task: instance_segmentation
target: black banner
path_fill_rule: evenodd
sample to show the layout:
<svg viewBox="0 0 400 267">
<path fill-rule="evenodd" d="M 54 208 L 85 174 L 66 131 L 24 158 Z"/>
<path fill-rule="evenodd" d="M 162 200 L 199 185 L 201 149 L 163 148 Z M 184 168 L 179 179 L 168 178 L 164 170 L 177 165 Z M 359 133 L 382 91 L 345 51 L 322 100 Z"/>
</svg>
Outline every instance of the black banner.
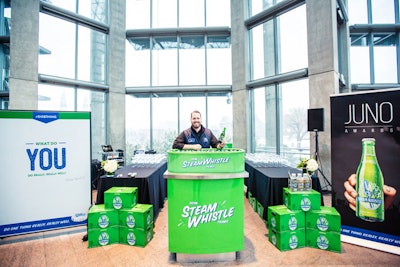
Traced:
<svg viewBox="0 0 400 267">
<path fill-rule="evenodd" d="M 396 253 L 400 250 L 400 212 L 399 208 L 400 198 L 400 89 L 363 93 L 336 95 L 331 97 L 331 145 L 332 189 L 333 196 L 332 204 L 341 215 L 342 225 L 342 235 L 371 241 L 364 244 L 377 243 L 383 244 L 383 247 L 393 247 L 388 251 Z M 385 205 L 384 218 L 383 222 L 373 222 L 364 220 L 356 216 L 355 210 L 350 204 L 356 191 L 352 192 L 350 185 L 354 185 L 349 177 L 356 173 L 361 159 L 362 138 L 374 138 L 376 155 L 384 180 L 383 192 Z"/>
</svg>

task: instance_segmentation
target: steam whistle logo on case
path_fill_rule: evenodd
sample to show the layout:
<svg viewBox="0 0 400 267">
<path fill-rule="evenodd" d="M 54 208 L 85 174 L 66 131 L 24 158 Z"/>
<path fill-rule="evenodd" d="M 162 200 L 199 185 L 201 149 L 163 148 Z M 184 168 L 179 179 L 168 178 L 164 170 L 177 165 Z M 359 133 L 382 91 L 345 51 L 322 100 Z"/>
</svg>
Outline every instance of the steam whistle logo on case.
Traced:
<svg viewBox="0 0 400 267">
<path fill-rule="evenodd" d="M 100 228 L 105 228 L 109 226 L 109 219 L 107 215 L 101 215 L 98 219 L 98 224 Z"/>
<path fill-rule="evenodd" d="M 229 222 L 229 218 L 233 216 L 235 209 L 234 207 L 227 208 L 221 207 L 224 205 L 219 206 L 217 202 L 211 204 L 205 205 L 198 205 L 197 202 L 194 202 L 189 205 L 183 207 L 181 217 L 187 219 L 187 224 L 188 228 L 195 228 L 202 224 L 207 224 L 213 222 L 220 224 L 224 224 Z"/>
<path fill-rule="evenodd" d="M 109 233 L 103 232 L 101 232 L 98 238 L 98 240 L 99 244 L 103 246 L 108 244 L 110 240 L 110 238 L 108 234 Z"/>
<path fill-rule="evenodd" d="M 290 216 L 290 218 L 288 222 L 288 226 L 291 231 L 292 229 L 292 231 L 297 229 L 298 225 L 298 224 L 297 220 L 295 216 Z"/>
<path fill-rule="evenodd" d="M 131 214 L 129 214 L 126 219 L 126 225 L 130 228 L 134 228 L 136 224 L 134 216 Z"/>
<path fill-rule="evenodd" d="M 318 218 L 317 221 L 316 225 L 319 230 L 323 231 L 327 231 L 329 227 L 329 222 L 326 218 L 321 216 L 321 217 Z"/>
<path fill-rule="evenodd" d="M 322 235 L 320 235 L 317 239 L 317 244 L 318 248 L 325 250 L 329 248 L 329 241 L 327 237 Z"/>
<path fill-rule="evenodd" d="M 127 235 L 127 243 L 130 245 L 135 245 L 136 241 L 136 237 L 134 233 L 133 232 L 129 232 Z"/>
<path fill-rule="evenodd" d="M 393 125 L 394 112 L 393 103 L 385 101 L 380 103 L 376 102 L 371 104 L 367 103 L 357 104 L 349 104 L 347 110 L 347 115 L 346 120 L 344 123 L 345 130 L 344 128 L 345 133 L 364 133 L 387 132 L 394 132 L 395 127 Z"/>
</svg>

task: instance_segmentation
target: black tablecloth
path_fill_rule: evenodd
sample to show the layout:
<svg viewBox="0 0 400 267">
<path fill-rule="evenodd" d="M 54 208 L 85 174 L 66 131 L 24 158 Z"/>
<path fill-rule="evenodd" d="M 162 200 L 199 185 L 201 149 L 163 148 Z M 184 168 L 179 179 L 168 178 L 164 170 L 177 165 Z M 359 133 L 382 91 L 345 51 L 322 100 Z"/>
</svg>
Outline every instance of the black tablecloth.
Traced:
<svg viewBox="0 0 400 267">
<path fill-rule="evenodd" d="M 288 186 L 288 171 L 293 172 L 301 172 L 295 168 L 287 167 L 257 167 L 251 164 L 246 162 L 245 165 L 245 169 L 249 174 L 249 179 L 245 180 L 247 187 L 247 192 L 251 192 L 252 196 L 263 206 L 264 210 L 263 219 L 267 220 L 268 214 L 268 206 L 281 205 L 283 204 L 283 188 Z M 312 177 L 312 188 L 317 191 L 321 193 L 321 185 L 318 177 Z M 323 206 L 323 199 L 321 194 L 321 203 Z"/>
<path fill-rule="evenodd" d="M 96 204 L 104 204 L 104 192 L 110 188 L 115 186 L 124 187 L 138 187 L 138 203 L 145 204 L 153 204 L 154 218 L 156 219 L 161 208 L 163 208 L 165 199 L 167 196 L 167 187 L 166 180 L 162 177 L 167 168 L 167 163 L 164 162 L 158 165 L 150 167 L 143 167 L 132 164 L 126 166 L 117 170 L 114 177 L 103 176 L 99 179 L 98 179 Z M 128 173 L 137 173 L 133 179 L 129 177 Z"/>
</svg>

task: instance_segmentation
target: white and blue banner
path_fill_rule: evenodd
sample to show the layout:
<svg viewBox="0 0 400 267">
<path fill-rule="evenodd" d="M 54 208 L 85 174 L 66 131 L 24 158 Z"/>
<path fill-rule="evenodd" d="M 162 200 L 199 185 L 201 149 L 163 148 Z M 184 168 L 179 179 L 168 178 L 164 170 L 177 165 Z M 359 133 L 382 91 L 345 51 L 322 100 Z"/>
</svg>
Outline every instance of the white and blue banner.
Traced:
<svg viewBox="0 0 400 267">
<path fill-rule="evenodd" d="M 358 93 L 335 95 L 331 97 L 331 156 L 333 205 L 341 215 L 341 237 L 343 241 L 400 255 L 400 89 L 392 89 Z M 355 175 L 361 159 L 361 142 L 363 138 L 374 138 L 376 155 L 384 180 L 384 185 L 379 194 L 384 195 L 384 207 L 384 219 L 380 221 L 367 221 L 356 216 L 354 203 L 357 196 Z M 375 208 L 380 205 L 370 205 Z M 375 197 L 371 195 L 371 201 Z"/>
<path fill-rule="evenodd" d="M 68 227 L 86 224 L 88 210 L 91 204 L 91 153 L 90 112 L 84 112 L 4 111 L 0 111 L 0 204 L 0 237 Z"/>
</svg>

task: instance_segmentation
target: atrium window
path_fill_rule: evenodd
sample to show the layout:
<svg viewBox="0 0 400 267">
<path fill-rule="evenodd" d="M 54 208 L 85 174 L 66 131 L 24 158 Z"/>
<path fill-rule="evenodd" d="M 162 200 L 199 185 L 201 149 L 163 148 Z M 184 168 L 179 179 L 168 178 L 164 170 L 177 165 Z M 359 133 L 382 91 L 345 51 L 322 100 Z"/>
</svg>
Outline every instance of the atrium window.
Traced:
<svg viewBox="0 0 400 267">
<path fill-rule="evenodd" d="M 399 13 L 394 11 L 396 6 L 398 8 L 399 1 L 368 1 L 354 0 L 348 2 L 351 46 L 350 55 L 352 88 L 356 89 L 362 84 L 361 88 L 370 89 L 379 89 L 385 86 L 389 88 L 397 87 L 400 77 L 398 73 L 399 65 L 398 59 L 399 55 L 398 50 L 398 40 L 399 32 L 396 26 L 396 21 L 400 21 Z"/>
</svg>

